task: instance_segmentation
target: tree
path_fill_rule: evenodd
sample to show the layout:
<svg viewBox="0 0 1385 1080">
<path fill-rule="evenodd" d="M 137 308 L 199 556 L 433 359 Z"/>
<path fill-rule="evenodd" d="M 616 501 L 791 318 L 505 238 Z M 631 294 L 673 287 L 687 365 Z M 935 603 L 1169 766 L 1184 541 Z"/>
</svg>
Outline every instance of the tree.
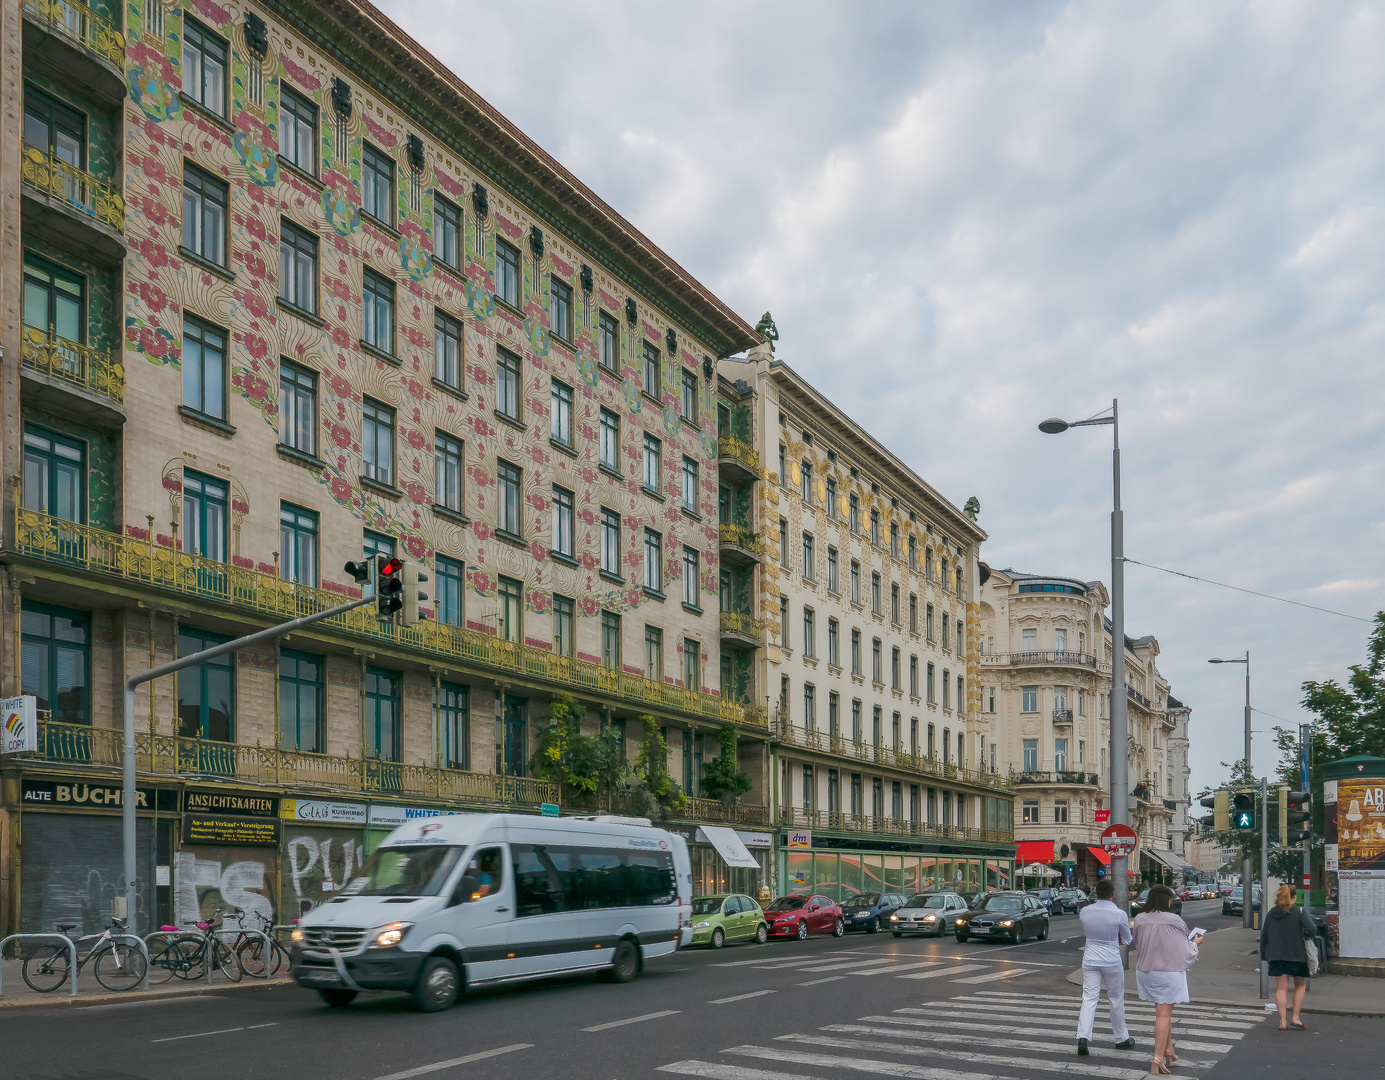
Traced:
<svg viewBox="0 0 1385 1080">
<path fill-rule="evenodd" d="M 1385 611 L 1377 613 L 1368 642 L 1366 665 L 1352 665 L 1346 687 L 1333 680 L 1324 682 L 1306 681 L 1301 685 L 1304 692 L 1303 707 L 1317 716 L 1312 726 L 1325 736 L 1323 749 L 1330 759 L 1358 755 L 1385 756 Z"/>
<path fill-rule="evenodd" d="M 731 801 L 748 792 L 752 786 L 749 776 L 739 769 L 737 731 L 732 725 L 726 724 L 716 735 L 721 755 L 703 765 L 702 790 L 710 798 Z"/>
<path fill-rule="evenodd" d="M 687 800 L 673 779 L 668 769 L 668 751 L 666 743 L 653 717 L 647 715 L 640 718 L 643 729 L 640 747 L 633 769 L 640 785 L 630 796 L 631 811 L 650 817 L 665 817 L 676 816 L 686 811 Z"/>
<path fill-rule="evenodd" d="M 542 733 L 530 767 L 536 777 L 556 782 L 559 789 L 559 802 L 565 805 L 571 803 L 590 804 L 598 794 L 610 792 L 622 784 L 629 771 L 621 739 L 611 726 L 603 724 L 594 736 L 581 731 L 581 712 L 571 695 L 558 694 L 550 704 L 548 725 Z"/>
</svg>

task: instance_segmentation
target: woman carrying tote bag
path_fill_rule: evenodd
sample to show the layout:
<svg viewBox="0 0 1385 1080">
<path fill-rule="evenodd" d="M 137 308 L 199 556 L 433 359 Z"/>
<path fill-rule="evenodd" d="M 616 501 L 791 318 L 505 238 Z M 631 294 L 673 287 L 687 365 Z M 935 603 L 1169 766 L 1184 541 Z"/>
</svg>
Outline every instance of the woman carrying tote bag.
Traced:
<svg viewBox="0 0 1385 1080">
<path fill-rule="evenodd" d="M 1133 928 L 1134 946 L 1137 951 L 1136 982 L 1139 998 L 1155 1004 L 1155 1050 L 1150 1069 L 1150 1074 L 1169 1074 L 1173 1063 L 1178 1060 L 1171 1034 L 1173 1006 L 1190 1001 L 1186 971 L 1197 959 L 1202 936 L 1192 937 L 1183 919 L 1170 911 L 1174 893 L 1168 887 L 1161 885 L 1151 888 L 1143 912 L 1135 918 Z"/>
<path fill-rule="evenodd" d="M 1299 1016 L 1310 971 L 1308 960 L 1307 941 L 1317 936 L 1316 928 L 1304 910 L 1295 905 L 1295 891 L 1287 884 L 1281 884 L 1276 893 L 1274 907 L 1263 921 L 1260 936 L 1260 957 L 1268 963 L 1268 976 L 1276 980 L 1275 1000 L 1279 1018 L 1279 1030 L 1307 1030 Z M 1292 1019 L 1289 1018 L 1288 1000 L 1289 980 L 1293 979 Z"/>
</svg>

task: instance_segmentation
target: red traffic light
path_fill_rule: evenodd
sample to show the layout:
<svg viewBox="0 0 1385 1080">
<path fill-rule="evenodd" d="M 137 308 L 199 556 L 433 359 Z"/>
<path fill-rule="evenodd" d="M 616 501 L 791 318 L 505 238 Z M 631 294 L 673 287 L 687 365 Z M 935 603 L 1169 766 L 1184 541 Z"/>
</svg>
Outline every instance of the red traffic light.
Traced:
<svg viewBox="0 0 1385 1080">
<path fill-rule="evenodd" d="M 382 560 L 379 565 L 378 572 L 381 576 L 389 576 L 397 574 L 401 572 L 404 565 L 403 560 L 397 557 L 386 558 L 382 556 Z"/>
</svg>

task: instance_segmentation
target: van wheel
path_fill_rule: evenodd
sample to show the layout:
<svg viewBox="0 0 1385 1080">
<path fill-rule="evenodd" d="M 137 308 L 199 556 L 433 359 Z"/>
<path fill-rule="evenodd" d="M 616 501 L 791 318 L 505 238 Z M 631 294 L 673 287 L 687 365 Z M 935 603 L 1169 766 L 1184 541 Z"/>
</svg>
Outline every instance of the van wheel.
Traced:
<svg viewBox="0 0 1385 1080">
<path fill-rule="evenodd" d="M 449 1008 L 456 1002 L 459 992 L 459 978 L 457 968 L 451 960 L 441 956 L 428 959 L 423 966 L 413 992 L 415 1007 L 424 1012 L 437 1012 Z"/>
<path fill-rule="evenodd" d="M 725 935 L 721 928 L 716 928 L 711 937 L 710 944 L 712 949 L 721 949 L 725 942 Z"/>
<path fill-rule="evenodd" d="M 628 940 L 622 940 L 617 945 L 614 951 L 610 972 L 610 979 L 617 983 L 627 983 L 635 978 L 639 970 L 639 953 L 634 943 Z"/>
<path fill-rule="evenodd" d="M 357 991 L 349 989 L 332 988 L 330 989 L 319 989 L 319 994 L 327 1005 L 333 1008 L 348 1008 L 357 996 Z"/>
<path fill-rule="evenodd" d="M 765 944 L 768 939 L 768 929 L 765 923 L 760 923 L 756 931 L 755 939 L 758 944 Z"/>
</svg>

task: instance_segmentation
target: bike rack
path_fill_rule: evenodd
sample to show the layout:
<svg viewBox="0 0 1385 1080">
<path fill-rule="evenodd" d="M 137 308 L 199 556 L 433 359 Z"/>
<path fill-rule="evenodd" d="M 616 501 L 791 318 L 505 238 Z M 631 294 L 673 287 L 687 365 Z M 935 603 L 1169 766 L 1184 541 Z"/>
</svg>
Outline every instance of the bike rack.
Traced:
<svg viewBox="0 0 1385 1080">
<path fill-rule="evenodd" d="M 228 928 L 224 926 L 211 932 L 216 935 L 229 934 L 246 934 L 255 936 L 264 940 L 267 958 L 273 954 L 273 944 L 267 934 L 261 930 L 254 930 L 242 927 Z M 266 960 L 266 973 L 262 975 L 251 975 L 247 970 L 246 974 L 253 978 L 257 977 L 268 978 L 268 960 Z M 210 982 L 210 965 L 208 981 Z"/>
<path fill-rule="evenodd" d="M 191 931 L 179 929 L 180 930 L 161 930 L 148 933 L 143 939 L 146 951 L 146 959 L 148 959 L 148 943 L 151 939 L 161 937 L 172 939 L 186 939 L 199 942 L 203 936 L 201 930 Z M 210 970 L 215 963 L 207 963 L 204 959 L 208 972 L 208 982 L 210 982 Z M 146 987 L 148 977 L 146 969 Z"/>
<path fill-rule="evenodd" d="M 140 989 L 146 991 L 149 987 L 149 962 L 150 956 L 147 943 L 137 935 L 129 933 L 110 934 L 111 941 L 122 940 L 128 942 L 134 942 L 145 959 L 145 970 Z"/>
<path fill-rule="evenodd" d="M 3 949 L 9 942 L 17 940 L 44 940 L 60 942 L 65 946 L 69 956 L 69 966 L 71 987 L 70 996 L 75 998 L 77 991 L 76 983 L 77 967 L 75 942 L 64 934 L 54 933 L 16 933 L 0 939 L 0 995 L 2 995 L 3 963 Z"/>
</svg>

